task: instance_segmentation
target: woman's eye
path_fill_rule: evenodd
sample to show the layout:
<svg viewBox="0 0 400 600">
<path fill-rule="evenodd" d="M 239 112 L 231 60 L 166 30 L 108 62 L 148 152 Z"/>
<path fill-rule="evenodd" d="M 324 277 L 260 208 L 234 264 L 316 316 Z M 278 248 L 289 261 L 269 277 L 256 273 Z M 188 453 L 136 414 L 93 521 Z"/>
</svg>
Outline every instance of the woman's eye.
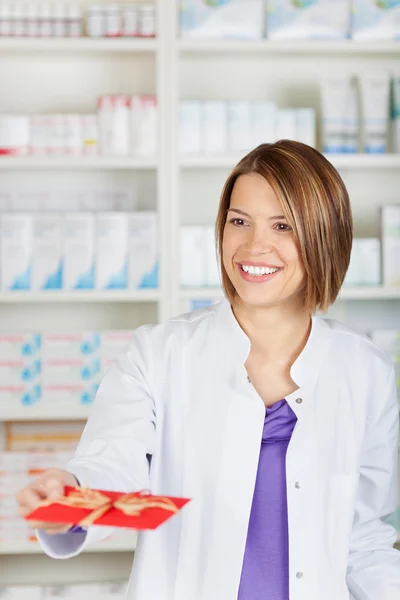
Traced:
<svg viewBox="0 0 400 600">
<path fill-rule="evenodd" d="M 292 229 L 288 224 L 282 223 L 277 223 L 276 225 L 276 229 L 278 229 L 280 231 L 291 231 Z"/>
<path fill-rule="evenodd" d="M 230 220 L 230 223 L 234 224 L 236 226 L 240 227 L 244 225 L 245 223 L 246 222 L 242 219 L 238 218 L 234 218 Z"/>
</svg>

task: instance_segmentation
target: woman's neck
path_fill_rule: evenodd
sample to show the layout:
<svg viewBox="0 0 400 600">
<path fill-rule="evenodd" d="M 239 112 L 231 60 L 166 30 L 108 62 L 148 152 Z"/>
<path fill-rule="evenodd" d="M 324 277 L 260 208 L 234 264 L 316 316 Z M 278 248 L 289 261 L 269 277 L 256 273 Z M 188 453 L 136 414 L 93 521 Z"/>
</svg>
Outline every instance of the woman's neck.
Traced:
<svg viewBox="0 0 400 600">
<path fill-rule="evenodd" d="M 311 316 L 294 303 L 289 303 L 266 307 L 253 306 L 239 302 L 232 304 L 232 309 L 239 324 L 250 340 L 251 344 L 251 353 L 264 356 L 266 360 L 270 360 L 277 363 L 293 363 L 306 345 L 311 329 Z"/>
</svg>

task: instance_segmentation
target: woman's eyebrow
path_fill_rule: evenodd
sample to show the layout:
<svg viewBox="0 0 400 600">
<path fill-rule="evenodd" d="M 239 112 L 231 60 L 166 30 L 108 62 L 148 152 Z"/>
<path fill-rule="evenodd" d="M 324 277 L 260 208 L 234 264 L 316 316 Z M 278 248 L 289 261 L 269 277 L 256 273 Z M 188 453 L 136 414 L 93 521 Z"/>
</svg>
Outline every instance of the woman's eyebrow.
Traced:
<svg viewBox="0 0 400 600">
<path fill-rule="evenodd" d="M 247 213 L 239 209 L 231 208 L 229 208 L 226 212 L 233 211 L 237 213 L 250 218 L 250 215 Z"/>
<path fill-rule="evenodd" d="M 230 208 L 226 212 L 233 211 L 244 216 L 251 218 L 250 215 L 240 209 Z M 281 219 L 285 219 L 286 221 L 286 217 L 283 215 L 277 215 L 269 217 L 269 220 Z"/>
</svg>

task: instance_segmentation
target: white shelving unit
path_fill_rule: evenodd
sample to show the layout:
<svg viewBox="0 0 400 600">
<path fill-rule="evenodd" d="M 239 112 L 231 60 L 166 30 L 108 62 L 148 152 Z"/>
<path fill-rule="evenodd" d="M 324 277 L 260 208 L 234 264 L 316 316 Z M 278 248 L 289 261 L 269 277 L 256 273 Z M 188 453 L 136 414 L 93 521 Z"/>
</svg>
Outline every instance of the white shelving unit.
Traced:
<svg viewBox="0 0 400 600">
<path fill-rule="evenodd" d="M 179 52 L 184 53 L 208 53 L 214 55 L 220 53 L 236 53 L 241 54 L 245 53 L 280 54 L 326 54 L 335 55 L 339 54 L 354 55 L 393 55 L 400 54 L 400 44 L 397 42 L 384 41 L 370 42 L 356 42 L 348 40 L 342 41 L 324 41 L 320 40 L 300 41 L 275 41 L 269 40 L 251 41 L 211 40 L 179 39 L 177 45 Z"/>
<path fill-rule="evenodd" d="M 360 154 L 346 155 L 326 155 L 326 158 L 338 169 L 364 170 L 365 169 L 383 170 L 394 169 L 400 169 L 400 154 L 392 153 L 393 154 L 377 155 Z M 181 169 L 232 169 L 242 156 L 218 156 L 211 156 L 185 157 L 180 158 L 179 162 Z"/>
<path fill-rule="evenodd" d="M 77 291 L 69 292 L 57 291 L 35 292 L 6 292 L 0 293 L 0 303 L 89 303 L 107 303 L 111 302 L 126 303 L 159 302 L 160 298 L 160 291 L 151 289 L 147 290 L 142 290 L 131 291 L 119 290 L 95 291 Z"/>
<path fill-rule="evenodd" d="M 42 52 L 50 54 L 61 52 L 92 53 L 143 53 L 154 52 L 158 50 L 159 44 L 157 39 L 115 39 L 111 40 L 107 39 L 73 38 L 13 38 L 6 38 L 0 39 L 0 52 L 12 52 L 17 53 L 38 52 Z"/>
<path fill-rule="evenodd" d="M 82 156 L 18 156 L 4 156 L 0 158 L 0 170 L 89 170 L 155 170 L 159 167 L 157 159 L 138 159 L 134 157 L 112 157 L 100 156 L 96 157 Z"/>
<path fill-rule="evenodd" d="M 387 288 L 383 287 L 348 287 L 342 288 L 339 297 L 340 300 L 394 300 L 400 300 L 400 289 L 396 288 Z M 223 297 L 223 293 L 222 288 L 182 288 L 180 291 L 181 298 L 186 299 L 196 298 L 201 299 L 215 299 Z"/>
<path fill-rule="evenodd" d="M 157 0 L 159 34 L 157 40 L 46 40 L 0 39 L 0 75 L 3 91 L 0 100 L 0 112 L 85 112 L 94 110 L 96 98 L 102 93 L 157 93 L 159 108 L 159 151 L 156 159 L 100 157 L 0 157 L 0 186 L 40 185 L 45 181 L 67 186 L 72 179 L 84 185 L 119 183 L 137 188 L 136 208 L 157 210 L 160 224 L 160 289 L 136 292 L 16 293 L 0 294 L 0 331 L 29 329 L 46 330 L 67 329 L 135 327 L 143 323 L 162 321 L 186 309 L 192 299 L 216 299 L 222 296 L 220 289 L 179 289 L 179 226 L 193 224 L 210 225 L 214 222 L 220 193 L 227 173 L 242 156 L 222 156 L 180 157 L 177 149 L 178 105 L 180 99 L 272 99 L 282 106 L 309 106 L 318 109 L 318 76 L 329 71 L 357 72 L 369 68 L 394 69 L 398 66 L 400 43 L 308 42 L 300 43 L 208 41 L 178 40 L 177 24 L 178 0 Z M 0 544 L 3 568 L 0 583 L 36 582 L 38 569 L 49 568 L 48 582 L 64 581 L 73 575 L 77 581 L 102 578 L 106 580 L 128 575 L 134 544 L 110 543 L 99 545 L 82 557 L 57 564 L 38 552 L 38 546 L 27 544 Z M 341 172 L 352 197 L 356 237 L 379 234 L 379 207 L 386 203 L 400 203 L 400 155 L 359 155 L 328 157 Z M 380 288 L 345 288 L 332 310 L 333 314 L 361 329 L 400 323 L 400 290 Z M 27 415 L 26 409 L 0 410 L 0 421 L 86 419 L 90 410 L 86 407 L 70 410 L 59 407 L 52 409 L 37 406 Z M 123 551 L 129 558 L 120 557 Z"/>
</svg>

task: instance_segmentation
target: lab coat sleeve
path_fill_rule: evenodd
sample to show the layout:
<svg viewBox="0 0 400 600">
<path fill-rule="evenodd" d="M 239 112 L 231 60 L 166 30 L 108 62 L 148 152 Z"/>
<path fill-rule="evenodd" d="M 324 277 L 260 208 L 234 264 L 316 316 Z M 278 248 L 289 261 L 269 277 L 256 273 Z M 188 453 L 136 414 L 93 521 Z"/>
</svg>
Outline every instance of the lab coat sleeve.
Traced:
<svg viewBox="0 0 400 600">
<path fill-rule="evenodd" d="M 104 377 L 97 393 L 91 413 L 73 458 L 65 468 L 74 474 L 82 486 L 113 491 L 128 492 L 150 489 L 149 474 L 149 458 L 154 452 L 156 441 L 156 414 L 155 405 L 146 375 L 146 350 L 144 341 L 146 328 L 139 328 L 134 334 L 128 350 L 120 355 Z M 37 531 L 37 537 L 45 552 L 54 558 L 67 558 L 79 554 L 83 548 L 108 536 L 114 530 L 110 528 L 91 526 L 86 533 L 73 533 L 50 535 Z"/>
<path fill-rule="evenodd" d="M 397 469 L 399 425 L 399 417 L 394 372 L 392 367 L 387 383 L 386 390 L 382 388 L 382 397 L 377 399 L 379 409 L 367 428 L 361 460 L 360 477 L 356 507 L 352 533 L 347 573 L 347 584 L 354 600 L 400 600 L 400 552 L 392 547 L 398 535 L 394 528 L 384 522 L 385 518 L 393 513 L 397 507 Z"/>
</svg>

